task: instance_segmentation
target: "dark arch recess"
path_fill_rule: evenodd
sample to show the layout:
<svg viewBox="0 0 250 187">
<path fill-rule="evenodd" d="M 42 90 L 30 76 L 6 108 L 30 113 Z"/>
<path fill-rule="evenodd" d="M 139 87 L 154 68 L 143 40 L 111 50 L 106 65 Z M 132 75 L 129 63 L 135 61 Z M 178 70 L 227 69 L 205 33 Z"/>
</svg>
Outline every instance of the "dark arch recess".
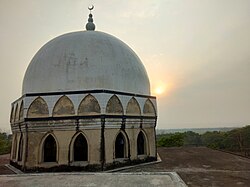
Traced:
<svg viewBox="0 0 250 187">
<path fill-rule="evenodd" d="M 76 138 L 74 142 L 74 149 L 73 147 L 74 155 L 74 161 L 88 161 L 88 144 L 86 139 L 83 135 L 83 134 L 80 133 Z"/>
<path fill-rule="evenodd" d="M 125 138 L 121 132 L 117 135 L 115 142 L 115 158 L 125 158 L 126 156 L 125 152 L 126 144 Z"/>
<path fill-rule="evenodd" d="M 137 142 L 137 155 L 142 155 L 146 154 L 146 143 L 145 136 L 141 130 L 139 134 L 138 133 Z"/>
<path fill-rule="evenodd" d="M 18 151 L 18 161 L 22 161 L 23 147 L 23 135 L 21 134 L 19 142 Z"/>
<path fill-rule="evenodd" d="M 57 147 L 56 142 L 53 136 L 52 135 L 48 135 L 45 140 L 44 143 L 43 150 L 44 156 L 43 154 L 44 162 L 56 162 L 57 158 L 56 160 L 57 152 Z"/>
</svg>

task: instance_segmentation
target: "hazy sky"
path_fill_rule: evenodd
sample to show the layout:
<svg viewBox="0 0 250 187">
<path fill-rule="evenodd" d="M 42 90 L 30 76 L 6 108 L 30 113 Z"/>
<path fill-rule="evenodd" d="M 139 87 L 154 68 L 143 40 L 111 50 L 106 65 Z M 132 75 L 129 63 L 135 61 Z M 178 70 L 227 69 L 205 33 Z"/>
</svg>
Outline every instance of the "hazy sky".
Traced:
<svg viewBox="0 0 250 187">
<path fill-rule="evenodd" d="M 96 30 L 106 32 L 119 38 L 126 43 L 136 52 L 143 62 L 150 78 L 152 94 L 157 96 L 159 117 L 158 122 L 158 128 L 216 127 L 227 126 L 241 126 L 250 124 L 250 0 L 244 0 L 118 0 L 97 1 L 71 0 L 0 0 L 0 83 L 1 87 L 0 98 L 1 109 L 0 116 L 0 129 L 10 131 L 9 119 L 11 102 L 20 97 L 23 77 L 26 69 L 33 56 L 46 42 L 59 35 L 73 31 L 84 30 L 89 13 L 87 6 L 94 3 L 95 7 L 93 13 Z"/>
</svg>

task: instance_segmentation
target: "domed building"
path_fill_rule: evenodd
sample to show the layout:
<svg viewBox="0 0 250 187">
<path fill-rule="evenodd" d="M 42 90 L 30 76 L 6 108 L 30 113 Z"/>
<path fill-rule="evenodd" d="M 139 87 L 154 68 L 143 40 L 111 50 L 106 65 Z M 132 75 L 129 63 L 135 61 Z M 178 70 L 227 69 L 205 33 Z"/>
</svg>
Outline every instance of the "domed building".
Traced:
<svg viewBox="0 0 250 187">
<path fill-rule="evenodd" d="M 40 49 L 33 58 L 26 71 L 23 82 L 21 97 L 12 103 L 11 115 L 10 119 L 13 136 L 11 155 L 11 164 L 25 171 L 62 171 L 81 170 L 98 171 L 121 166 L 155 160 L 156 156 L 155 130 L 157 118 L 156 97 L 150 95 L 150 85 L 147 73 L 141 61 L 130 47 L 115 37 L 100 31 L 96 31 L 91 12 L 86 27 L 86 31 L 68 33 L 51 40 Z"/>
</svg>

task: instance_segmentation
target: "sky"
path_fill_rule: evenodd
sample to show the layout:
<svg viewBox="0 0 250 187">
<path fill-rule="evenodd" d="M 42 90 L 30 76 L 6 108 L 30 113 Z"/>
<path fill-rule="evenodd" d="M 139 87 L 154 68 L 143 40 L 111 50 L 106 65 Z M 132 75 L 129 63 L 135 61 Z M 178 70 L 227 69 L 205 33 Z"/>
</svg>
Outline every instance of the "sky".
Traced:
<svg viewBox="0 0 250 187">
<path fill-rule="evenodd" d="M 10 132 L 9 120 L 11 103 L 21 96 L 22 80 L 27 67 L 35 53 L 47 42 L 57 36 L 70 32 L 84 30 L 89 13 L 87 6 L 94 4 L 93 16 L 96 30 L 105 32 L 117 37 L 126 43 L 135 51 L 142 61 L 148 73 L 151 84 L 151 94 L 157 96 L 158 110 L 158 121 L 157 128 L 191 128 L 224 127 L 240 127 L 250 124 L 250 0 L 118 0 L 52 0 L 0 0 L 0 83 L 1 87 L 0 98 L 0 130 Z"/>
</svg>

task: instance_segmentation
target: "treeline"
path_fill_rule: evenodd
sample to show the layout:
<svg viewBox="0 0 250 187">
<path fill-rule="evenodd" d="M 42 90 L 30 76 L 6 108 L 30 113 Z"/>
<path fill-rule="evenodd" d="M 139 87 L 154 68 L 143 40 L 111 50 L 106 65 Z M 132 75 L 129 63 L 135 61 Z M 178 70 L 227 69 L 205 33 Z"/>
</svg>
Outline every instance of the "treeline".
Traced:
<svg viewBox="0 0 250 187">
<path fill-rule="evenodd" d="M 157 135 L 157 146 L 164 147 L 170 147 L 193 146 L 206 146 L 210 148 L 219 149 L 234 152 L 239 152 L 245 155 L 246 156 L 250 156 L 250 125 L 244 127 L 231 130 L 232 131 L 222 132 L 218 131 L 208 132 L 201 134 L 200 134 L 190 131 L 182 133 L 173 133 Z"/>
<path fill-rule="evenodd" d="M 0 132 L 0 155 L 10 153 L 11 147 L 11 135 L 9 135 L 6 133 L 4 133 Z"/>
<path fill-rule="evenodd" d="M 196 133 L 191 131 L 189 131 L 182 133 L 176 132 L 178 133 L 172 133 L 157 135 L 157 146 L 162 147 L 170 147 L 193 146 L 205 146 L 216 149 L 220 149 L 228 151 L 236 152 L 240 152 L 246 156 L 250 156 L 250 125 L 244 127 L 235 129 L 225 132 L 218 131 L 208 132 L 201 134 Z M 0 155 L 10 153 L 11 147 L 11 136 L 13 136 L 3 132 L 0 132 Z"/>
</svg>

